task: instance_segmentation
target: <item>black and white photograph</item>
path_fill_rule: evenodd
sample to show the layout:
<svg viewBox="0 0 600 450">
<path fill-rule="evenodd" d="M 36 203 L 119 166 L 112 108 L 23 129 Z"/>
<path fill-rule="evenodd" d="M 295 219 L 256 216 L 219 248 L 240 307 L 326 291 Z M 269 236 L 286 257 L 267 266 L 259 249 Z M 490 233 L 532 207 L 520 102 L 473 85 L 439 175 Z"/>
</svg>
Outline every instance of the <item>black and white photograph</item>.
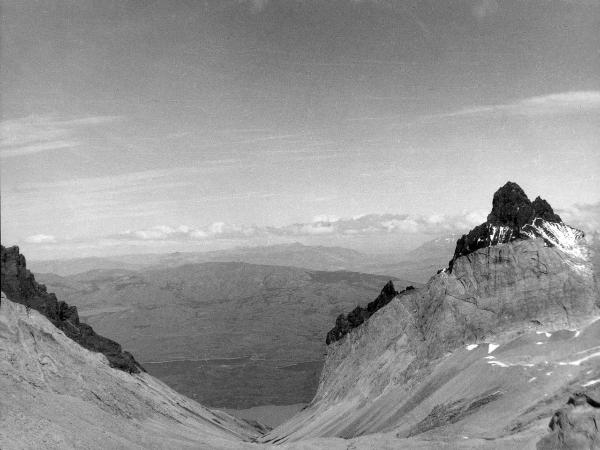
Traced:
<svg viewBox="0 0 600 450">
<path fill-rule="evenodd" d="M 0 450 L 124 449 L 281 450 L 600 450 L 600 0 L 0 0 Z"/>
</svg>

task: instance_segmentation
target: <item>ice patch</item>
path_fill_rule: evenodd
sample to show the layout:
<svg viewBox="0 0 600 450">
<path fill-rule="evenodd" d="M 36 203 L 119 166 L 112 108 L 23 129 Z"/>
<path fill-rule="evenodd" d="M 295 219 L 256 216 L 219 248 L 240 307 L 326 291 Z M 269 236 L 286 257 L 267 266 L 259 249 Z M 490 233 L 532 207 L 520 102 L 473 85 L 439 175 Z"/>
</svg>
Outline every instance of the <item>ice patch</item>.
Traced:
<svg viewBox="0 0 600 450">
<path fill-rule="evenodd" d="M 585 383 L 586 384 L 582 384 L 582 387 L 586 387 L 591 386 L 595 384 L 600 383 L 600 379 L 596 379 Z"/>
<path fill-rule="evenodd" d="M 493 351 L 499 347 L 499 345 L 490 343 L 488 346 L 488 353 L 492 353 Z"/>
<path fill-rule="evenodd" d="M 465 347 L 467 351 L 470 351 L 478 347 L 478 344 L 470 344 Z"/>
</svg>

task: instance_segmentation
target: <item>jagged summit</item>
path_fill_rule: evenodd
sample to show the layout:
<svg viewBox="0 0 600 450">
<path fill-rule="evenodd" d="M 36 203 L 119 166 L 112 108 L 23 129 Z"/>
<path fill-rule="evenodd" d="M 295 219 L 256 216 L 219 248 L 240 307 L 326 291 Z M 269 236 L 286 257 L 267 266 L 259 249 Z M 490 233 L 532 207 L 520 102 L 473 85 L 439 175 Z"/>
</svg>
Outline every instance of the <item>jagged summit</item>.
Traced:
<svg viewBox="0 0 600 450">
<path fill-rule="evenodd" d="M 0 279 L 2 290 L 10 300 L 38 311 L 48 319 L 67 336 L 88 350 L 103 353 L 107 358 L 112 367 L 131 373 L 138 373 L 143 369 L 130 353 L 122 350 L 121 345 L 116 342 L 95 333 L 92 327 L 80 321 L 77 308 L 57 299 L 55 294 L 47 292 L 46 286 L 36 282 L 34 275 L 27 269 L 25 256 L 21 254 L 18 246 L 8 247 L 0 246 Z"/>
<path fill-rule="evenodd" d="M 538 196 L 532 203 L 520 186 L 516 183 L 509 181 L 494 193 L 492 204 L 492 210 L 487 218 L 487 223 L 499 226 L 508 226 L 520 228 L 529 223 L 536 218 L 541 218 L 550 222 L 562 222 L 560 216 L 556 215 L 548 202 Z"/>
<path fill-rule="evenodd" d="M 485 222 L 477 226 L 458 240 L 453 258 L 448 265 L 451 270 L 457 257 L 469 254 L 478 249 L 499 244 L 503 244 L 518 239 L 541 238 L 550 246 L 557 246 L 568 253 L 574 248 L 576 241 L 583 237 L 583 232 L 564 224 L 560 216 L 555 213 L 550 204 L 539 196 L 531 202 L 521 187 L 516 183 L 509 181 L 494 193 L 492 204 L 492 209 Z"/>
</svg>

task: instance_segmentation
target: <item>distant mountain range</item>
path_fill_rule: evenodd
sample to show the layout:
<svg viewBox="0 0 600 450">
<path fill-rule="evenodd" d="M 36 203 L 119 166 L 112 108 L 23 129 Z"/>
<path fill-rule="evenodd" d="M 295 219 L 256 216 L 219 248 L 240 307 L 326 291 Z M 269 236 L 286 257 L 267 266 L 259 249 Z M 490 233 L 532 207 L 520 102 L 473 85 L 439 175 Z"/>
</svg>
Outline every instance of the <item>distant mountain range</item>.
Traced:
<svg viewBox="0 0 600 450">
<path fill-rule="evenodd" d="M 187 264 L 210 262 L 244 262 L 252 264 L 299 267 L 315 270 L 352 270 L 375 261 L 373 256 L 369 256 L 354 250 L 338 247 L 308 246 L 298 243 L 267 246 L 249 247 L 241 247 L 232 249 L 206 252 L 182 252 L 151 254 L 141 254 L 123 255 L 112 257 L 92 257 L 58 260 L 36 261 L 29 261 L 29 267 L 36 273 L 53 273 L 58 275 L 65 276 L 101 269 L 122 269 L 135 270 L 153 267 L 161 268 L 176 267 Z"/>
<path fill-rule="evenodd" d="M 245 247 L 209 252 L 183 252 L 152 254 L 136 254 L 113 257 L 98 257 L 37 261 L 28 261 L 29 267 L 36 273 L 50 273 L 62 276 L 68 276 L 95 270 L 111 270 L 115 269 L 138 270 L 152 268 L 178 267 L 187 264 L 210 262 L 243 262 L 253 264 L 296 267 L 313 270 L 328 271 L 343 270 L 392 276 L 421 283 L 425 283 L 435 271 L 445 265 L 452 255 L 455 243 L 459 236 L 455 234 L 436 238 L 407 253 L 366 254 L 358 251 L 341 247 L 309 246 L 298 243 L 267 246 Z"/>
</svg>

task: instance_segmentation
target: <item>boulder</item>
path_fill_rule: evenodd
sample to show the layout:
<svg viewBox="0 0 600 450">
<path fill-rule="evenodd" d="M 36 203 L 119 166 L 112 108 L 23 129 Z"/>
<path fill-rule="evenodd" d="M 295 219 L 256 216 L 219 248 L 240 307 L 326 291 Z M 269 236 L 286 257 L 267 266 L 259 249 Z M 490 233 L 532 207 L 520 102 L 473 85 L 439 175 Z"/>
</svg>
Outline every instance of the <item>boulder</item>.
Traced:
<svg viewBox="0 0 600 450">
<path fill-rule="evenodd" d="M 560 449 L 581 450 L 589 450 L 600 449 L 600 402 L 583 392 L 577 392 L 570 396 L 566 406 L 555 412 L 550 421 L 549 426 L 550 432 L 539 441 L 535 447 L 539 450 L 556 450 Z"/>
</svg>

